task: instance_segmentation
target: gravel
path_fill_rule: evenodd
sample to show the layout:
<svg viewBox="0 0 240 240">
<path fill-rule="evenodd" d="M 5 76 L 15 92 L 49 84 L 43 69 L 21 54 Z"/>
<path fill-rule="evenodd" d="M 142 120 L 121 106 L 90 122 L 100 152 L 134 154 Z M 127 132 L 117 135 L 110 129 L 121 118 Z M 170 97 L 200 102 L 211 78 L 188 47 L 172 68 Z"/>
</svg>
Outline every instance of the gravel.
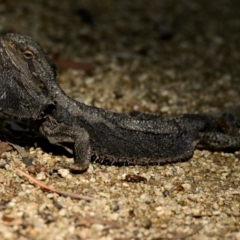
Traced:
<svg viewBox="0 0 240 240">
<path fill-rule="evenodd" d="M 217 4 L 210 1 L 182 1 L 162 0 L 144 1 L 138 0 L 132 2 L 126 0 L 116 1 L 74 1 L 70 5 L 69 1 L 18 1 L 0 1 L 0 35 L 11 32 L 33 36 L 60 66 L 64 59 L 68 65 L 58 71 L 58 79 L 65 92 L 72 97 L 87 104 L 123 113 L 141 111 L 162 114 L 177 114 L 189 112 L 205 112 L 228 107 L 239 103 L 240 86 L 239 82 L 240 64 L 239 42 L 240 36 L 240 23 L 239 12 L 240 2 L 232 0 L 219 0 Z M 21 156 L 14 150 L 3 153 L 1 161 L 5 159 L 9 161 L 5 168 L 0 170 L 0 239 L 32 239 L 36 240 L 49 239 L 100 239 L 105 240 L 116 239 L 240 239 L 240 152 L 226 153 L 195 150 L 193 158 L 186 162 L 157 166 L 110 166 L 93 162 L 86 173 L 80 174 L 71 174 L 66 168 L 50 175 L 50 169 L 57 161 L 74 161 L 70 156 L 50 150 L 45 152 L 38 146 L 32 146 L 25 149 L 34 159 L 36 173 L 27 169 L 21 160 Z M 95 197 L 93 201 L 79 200 L 46 191 L 28 181 L 16 172 L 16 166 L 54 188 Z M 73 62 L 87 63 L 89 71 L 84 70 L 80 67 L 73 67 Z M 128 178 L 138 179 L 138 175 L 147 180 L 128 182 Z M 6 116 L 2 116 L 1 122 L 6 121 Z"/>
</svg>

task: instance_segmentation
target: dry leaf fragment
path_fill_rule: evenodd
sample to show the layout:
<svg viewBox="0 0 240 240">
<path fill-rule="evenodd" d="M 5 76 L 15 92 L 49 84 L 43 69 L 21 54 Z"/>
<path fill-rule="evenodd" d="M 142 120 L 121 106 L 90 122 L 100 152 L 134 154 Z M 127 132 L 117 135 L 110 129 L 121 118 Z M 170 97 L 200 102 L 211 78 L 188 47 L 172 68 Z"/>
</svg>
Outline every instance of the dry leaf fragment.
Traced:
<svg viewBox="0 0 240 240">
<path fill-rule="evenodd" d="M 9 151 L 13 149 L 7 142 L 0 142 L 0 155 L 5 152 Z"/>
</svg>

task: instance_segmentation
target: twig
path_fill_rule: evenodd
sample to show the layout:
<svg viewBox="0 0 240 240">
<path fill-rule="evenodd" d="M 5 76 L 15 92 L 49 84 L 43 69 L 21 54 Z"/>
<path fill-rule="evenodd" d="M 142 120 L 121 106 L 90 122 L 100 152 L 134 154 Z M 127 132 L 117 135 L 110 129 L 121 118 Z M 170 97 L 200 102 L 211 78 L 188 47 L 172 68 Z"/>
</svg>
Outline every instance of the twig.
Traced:
<svg viewBox="0 0 240 240">
<path fill-rule="evenodd" d="M 73 193 L 59 190 L 57 189 L 55 189 L 36 179 L 30 175 L 26 173 L 20 169 L 15 167 L 14 169 L 21 175 L 25 176 L 28 180 L 30 180 L 34 183 L 41 187 L 42 188 L 49 190 L 49 191 L 57 193 L 62 195 L 65 196 L 78 199 L 90 201 L 94 200 L 94 197 L 86 196 Z"/>
</svg>

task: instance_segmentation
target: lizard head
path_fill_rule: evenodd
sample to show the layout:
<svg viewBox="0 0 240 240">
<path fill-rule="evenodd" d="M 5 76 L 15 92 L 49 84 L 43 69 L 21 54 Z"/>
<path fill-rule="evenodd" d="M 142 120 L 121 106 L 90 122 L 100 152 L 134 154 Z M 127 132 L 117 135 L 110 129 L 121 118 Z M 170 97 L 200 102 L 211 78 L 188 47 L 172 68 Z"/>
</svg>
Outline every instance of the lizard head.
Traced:
<svg viewBox="0 0 240 240">
<path fill-rule="evenodd" d="M 0 93 L 0 108 L 4 113 L 21 118 L 29 118 L 40 119 L 44 112 L 49 106 L 54 104 L 54 93 L 58 92 L 59 88 L 56 79 L 56 70 L 55 66 L 46 55 L 38 43 L 33 40 L 32 38 L 11 33 L 9 33 L 0 40 L 0 86 L 1 84 Z"/>
</svg>

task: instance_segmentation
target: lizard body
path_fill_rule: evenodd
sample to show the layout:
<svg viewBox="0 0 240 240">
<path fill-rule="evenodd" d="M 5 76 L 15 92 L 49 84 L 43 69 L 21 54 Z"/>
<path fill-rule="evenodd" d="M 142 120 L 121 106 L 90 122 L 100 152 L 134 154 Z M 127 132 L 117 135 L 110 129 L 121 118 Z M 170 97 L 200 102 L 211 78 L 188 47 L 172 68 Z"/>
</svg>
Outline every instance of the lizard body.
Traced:
<svg viewBox="0 0 240 240">
<path fill-rule="evenodd" d="M 240 149 L 240 138 L 237 123 L 234 115 L 235 111 L 228 113 L 204 114 L 185 114 L 171 117 L 140 113 L 136 116 L 132 116 L 111 112 L 76 101 L 67 96 L 59 86 L 56 80 L 56 70 L 54 65 L 37 43 L 29 37 L 15 34 L 8 34 L 0 41 L 0 107 L 3 112 L 19 118 L 41 120 L 40 132 L 53 144 L 60 145 L 75 155 L 75 163 L 68 168 L 78 171 L 86 171 L 91 159 L 106 160 L 112 163 L 121 163 L 146 165 L 154 163 L 159 164 L 186 160 L 191 158 L 195 148 L 203 148 L 217 150 L 234 149 Z"/>
</svg>

